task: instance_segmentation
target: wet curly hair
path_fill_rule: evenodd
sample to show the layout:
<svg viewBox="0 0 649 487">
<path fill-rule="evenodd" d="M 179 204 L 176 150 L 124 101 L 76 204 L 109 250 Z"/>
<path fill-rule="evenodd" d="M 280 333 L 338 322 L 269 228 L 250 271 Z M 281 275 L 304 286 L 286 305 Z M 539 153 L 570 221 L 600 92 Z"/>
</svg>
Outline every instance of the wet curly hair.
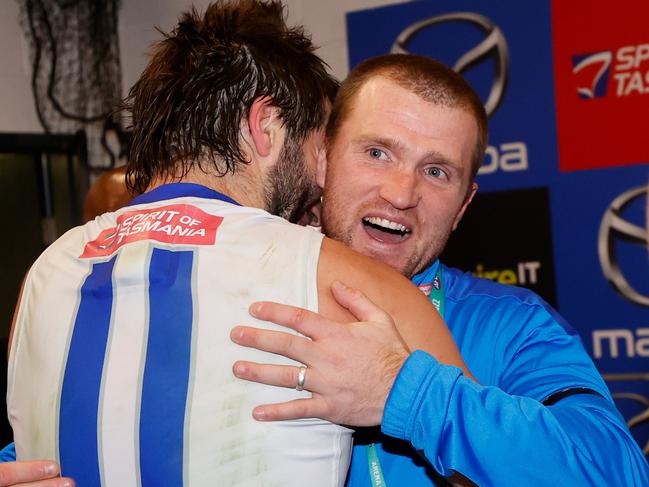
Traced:
<svg viewBox="0 0 649 487">
<path fill-rule="evenodd" d="M 182 15 L 175 29 L 154 45 L 150 62 L 124 102 L 124 108 L 130 112 L 132 133 L 127 181 L 130 190 L 137 194 L 145 191 L 154 178 L 183 177 L 196 165 L 206 173 L 222 176 L 246 163 L 240 144 L 240 126 L 255 99 L 266 96 L 271 98 L 274 106 L 278 108 L 289 137 L 301 143 L 312 130 L 323 127 L 326 120 L 324 100 L 333 100 L 339 83 L 327 73 L 327 64 L 314 54 L 315 47 L 302 28 L 288 28 L 285 22 L 283 7 L 279 1 L 240 0 L 214 2 L 201 15 L 194 9 Z"/>
</svg>

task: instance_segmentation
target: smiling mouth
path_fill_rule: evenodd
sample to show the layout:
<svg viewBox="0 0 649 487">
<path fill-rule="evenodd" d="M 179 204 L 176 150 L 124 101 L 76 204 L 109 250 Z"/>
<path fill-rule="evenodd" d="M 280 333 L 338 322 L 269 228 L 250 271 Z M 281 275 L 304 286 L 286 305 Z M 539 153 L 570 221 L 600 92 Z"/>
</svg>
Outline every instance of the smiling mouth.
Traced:
<svg viewBox="0 0 649 487">
<path fill-rule="evenodd" d="M 378 217 L 364 217 L 362 220 L 363 225 L 367 233 L 376 240 L 386 243 L 398 243 L 406 239 L 411 233 L 413 231 L 402 224 Z"/>
</svg>

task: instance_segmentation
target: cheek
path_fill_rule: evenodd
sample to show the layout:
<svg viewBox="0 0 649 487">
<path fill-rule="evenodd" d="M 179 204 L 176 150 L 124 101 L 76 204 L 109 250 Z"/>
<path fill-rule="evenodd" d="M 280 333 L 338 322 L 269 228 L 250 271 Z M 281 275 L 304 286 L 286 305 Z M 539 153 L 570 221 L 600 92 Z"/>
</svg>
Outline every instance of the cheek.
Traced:
<svg viewBox="0 0 649 487">
<path fill-rule="evenodd" d="M 358 182 L 357 176 L 353 173 L 340 171 L 329 171 L 327 174 L 325 189 L 328 194 L 335 195 L 336 201 L 335 205 L 340 206 L 342 202 L 353 205 L 358 203 L 359 197 L 364 190 Z"/>
<path fill-rule="evenodd" d="M 434 242 L 446 235 L 450 233 L 456 217 L 458 209 L 453 204 L 449 204 L 438 200 L 426 205 L 426 210 L 419 214 L 418 222 L 424 230 L 421 235 L 420 244 L 426 245 L 426 242 Z"/>
<path fill-rule="evenodd" d="M 436 197 L 432 197 L 426 200 L 425 206 L 426 210 L 426 218 L 439 224 L 447 222 L 453 222 L 461 208 L 463 200 L 454 194 L 437 194 Z"/>
</svg>

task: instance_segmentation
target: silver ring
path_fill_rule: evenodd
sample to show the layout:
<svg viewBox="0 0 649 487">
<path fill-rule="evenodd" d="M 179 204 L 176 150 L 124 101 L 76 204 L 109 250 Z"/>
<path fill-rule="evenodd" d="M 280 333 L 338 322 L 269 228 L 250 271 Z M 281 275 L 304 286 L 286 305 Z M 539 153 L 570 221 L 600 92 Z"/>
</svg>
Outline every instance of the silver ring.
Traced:
<svg viewBox="0 0 649 487">
<path fill-rule="evenodd" d="M 296 387 L 294 388 L 298 391 L 302 391 L 304 387 L 306 376 L 307 367 L 302 365 L 299 369 Z"/>
</svg>

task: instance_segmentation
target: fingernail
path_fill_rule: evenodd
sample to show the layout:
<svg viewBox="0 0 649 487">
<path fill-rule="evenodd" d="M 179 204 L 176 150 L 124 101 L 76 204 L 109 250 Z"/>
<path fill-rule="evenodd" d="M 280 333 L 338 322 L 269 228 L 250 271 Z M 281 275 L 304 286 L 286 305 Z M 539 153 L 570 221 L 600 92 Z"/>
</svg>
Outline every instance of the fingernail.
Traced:
<svg viewBox="0 0 649 487">
<path fill-rule="evenodd" d="M 43 471 L 45 475 L 53 475 L 57 473 L 58 473 L 58 471 L 57 464 L 53 463 L 48 463 L 43 465 Z"/>
<path fill-rule="evenodd" d="M 255 408 L 253 411 L 253 418 L 259 421 L 264 421 L 266 418 L 266 411 L 262 408 Z"/>
<path fill-rule="evenodd" d="M 239 363 L 235 363 L 233 367 L 233 372 L 235 376 L 239 377 L 244 374 L 245 374 L 246 370 L 246 369 L 245 365 Z"/>
<path fill-rule="evenodd" d="M 73 483 L 70 479 L 62 479 L 62 480 L 59 484 L 60 487 L 73 487 L 74 484 Z"/>
<path fill-rule="evenodd" d="M 230 337 L 233 342 L 238 343 L 240 342 L 243 336 L 243 330 L 241 327 L 237 326 L 238 327 L 235 327 L 231 330 Z"/>
<path fill-rule="evenodd" d="M 249 312 L 251 315 L 256 317 L 261 310 L 262 308 L 262 303 L 258 302 L 254 302 L 249 308 Z"/>
</svg>

